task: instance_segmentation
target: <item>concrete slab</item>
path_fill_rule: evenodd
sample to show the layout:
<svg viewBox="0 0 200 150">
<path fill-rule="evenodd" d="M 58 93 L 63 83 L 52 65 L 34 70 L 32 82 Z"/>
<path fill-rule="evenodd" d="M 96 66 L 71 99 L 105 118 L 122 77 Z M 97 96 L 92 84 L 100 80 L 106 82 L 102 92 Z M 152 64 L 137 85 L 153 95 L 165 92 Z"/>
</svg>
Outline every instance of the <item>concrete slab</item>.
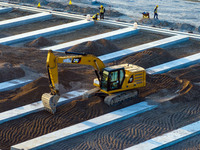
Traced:
<svg viewBox="0 0 200 150">
<path fill-rule="evenodd" d="M 8 37 L 2 38 L 0 40 L 0 44 L 4 45 L 8 45 L 23 41 L 28 40 L 32 40 L 37 38 L 41 36 L 47 36 L 55 34 L 57 34 L 65 32 L 70 32 L 74 30 L 82 28 L 93 25 L 94 23 L 94 21 L 90 21 L 82 20 L 81 21 L 77 21 L 70 23 L 60 25 L 43 29 L 38 30 L 29 32 L 16 35 Z"/>
<path fill-rule="evenodd" d="M 39 149 L 40 147 L 44 147 L 69 138 L 83 134 L 89 132 L 107 125 L 109 125 L 118 121 L 120 121 L 136 115 L 152 109 L 158 106 L 154 105 L 148 105 L 147 102 L 142 102 L 119 110 L 100 116 L 83 122 L 51 133 L 41 136 L 13 146 L 12 145 L 11 150 L 28 149 Z"/>
<path fill-rule="evenodd" d="M 164 148 L 175 144 L 189 138 L 198 134 L 200 134 L 200 121 L 196 121 L 198 122 L 193 123 L 178 129 L 162 135 L 146 141 L 138 144 L 134 146 L 130 147 L 124 150 L 148 150 L 152 149 L 156 150 Z"/>
<path fill-rule="evenodd" d="M 0 29 L 8 28 L 17 26 L 21 25 L 35 22 L 43 20 L 47 20 L 51 18 L 52 16 L 52 14 L 50 13 L 37 13 L 39 14 L 35 14 L 22 17 L 15 18 L 2 21 L 0 21 Z"/>
<path fill-rule="evenodd" d="M 23 116 L 28 115 L 28 114 L 40 111 L 44 109 L 43 105 L 41 101 L 37 102 L 20 107 L 7 111 L 0 113 L 0 124 L 1 124 L 8 121 L 19 118 Z M 82 94 L 87 91 L 85 90 L 80 90 L 76 91 L 72 91 L 65 94 L 65 97 L 62 97 L 59 99 L 58 106 L 64 103 L 70 102 L 72 98 L 75 98 L 82 95 Z"/>
<path fill-rule="evenodd" d="M 138 30 L 133 28 L 134 27 L 128 27 L 130 28 L 125 28 L 109 32 L 101 34 L 100 34 L 93 36 L 77 40 L 61 44 L 56 45 L 54 46 L 46 47 L 40 50 L 48 50 L 50 49 L 54 51 L 60 51 L 68 49 L 77 44 L 78 44 L 89 41 L 93 41 L 97 40 L 102 39 L 112 40 L 122 38 L 129 35 L 137 34 L 138 32 Z"/>
<path fill-rule="evenodd" d="M 99 57 L 101 60 L 105 62 L 105 63 L 110 62 L 114 60 L 117 60 L 121 58 L 134 53 L 143 51 L 147 49 L 149 49 L 155 47 L 165 47 L 171 45 L 176 44 L 189 40 L 189 37 L 184 35 L 177 35 L 175 36 L 174 36 L 166 38 L 152 42 L 144 44 L 130 48 L 123 50 L 107 54 Z"/>
<path fill-rule="evenodd" d="M 21 87 L 33 81 L 33 80 L 28 79 L 26 78 L 27 79 L 23 78 L 18 78 L 20 79 L 9 80 L 11 81 L 1 82 L 0 85 L 0 92 L 11 90 Z"/>
<path fill-rule="evenodd" d="M 0 10 L 0 14 L 5 13 L 12 11 L 12 7 L 1 7 Z"/>
<path fill-rule="evenodd" d="M 173 69 L 176 69 L 188 67 L 188 66 L 193 65 L 197 63 L 200 63 L 200 53 L 198 53 L 193 55 L 192 55 L 182 58 L 172 61 L 159 65 L 146 69 L 147 73 L 150 74 L 155 74 L 164 73 L 169 71 Z"/>
</svg>

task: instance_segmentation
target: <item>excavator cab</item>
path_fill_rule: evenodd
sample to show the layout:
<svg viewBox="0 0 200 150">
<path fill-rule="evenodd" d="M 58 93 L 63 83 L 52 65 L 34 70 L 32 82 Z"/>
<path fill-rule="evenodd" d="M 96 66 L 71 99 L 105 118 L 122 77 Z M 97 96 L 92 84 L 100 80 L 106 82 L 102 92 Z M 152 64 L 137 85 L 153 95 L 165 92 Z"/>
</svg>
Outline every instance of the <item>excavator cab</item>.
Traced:
<svg viewBox="0 0 200 150">
<path fill-rule="evenodd" d="M 100 88 L 105 91 L 110 91 L 114 90 L 121 89 L 123 81 L 125 77 L 125 72 L 124 68 L 113 69 L 112 67 L 108 67 L 104 69 L 102 73 L 102 78 L 100 84 Z"/>
</svg>

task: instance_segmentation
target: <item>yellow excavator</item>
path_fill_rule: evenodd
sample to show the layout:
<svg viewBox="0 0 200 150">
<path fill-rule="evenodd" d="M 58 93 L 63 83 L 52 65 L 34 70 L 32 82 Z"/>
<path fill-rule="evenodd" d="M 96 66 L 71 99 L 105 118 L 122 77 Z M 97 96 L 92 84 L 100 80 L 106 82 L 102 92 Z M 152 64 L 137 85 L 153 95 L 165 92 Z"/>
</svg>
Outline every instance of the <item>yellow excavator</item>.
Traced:
<svg viewBox="0 0 200 150">
<path fill-rule="evenodd" d="M 139 66 L 134 65 L 130 64 L 123 64 L 106 67 L 104 63 L 97 57 L 93 55 L 89 54 L 76 53 L 70 52 L 65 52 L 67 56 L 55 56 L 52 50 L 49 50 L 48 52 L 46 65 L 47 67 L 49 77 L 51 93 L 44 93 L 42 96 L 42 101 L 45 109 L 53 114 L 56 112 L 57 103 L 60 97 L 59 91 L 58 70 L 58 64 L 66 63 L 67 64 L 89 65 L 94 67 L 97 78 L 95 78 L 93 85 L 97 87 L 90 90 L 83 94 L 83 98 L 88 98 L 92 96 L 104 96 L 104 102 L 110 106 L 123 102 L 125 100 L 136 97 L 138 94 L 138 88 L 146 86 L 146 73 L 145 69 Z"/>
</svg>

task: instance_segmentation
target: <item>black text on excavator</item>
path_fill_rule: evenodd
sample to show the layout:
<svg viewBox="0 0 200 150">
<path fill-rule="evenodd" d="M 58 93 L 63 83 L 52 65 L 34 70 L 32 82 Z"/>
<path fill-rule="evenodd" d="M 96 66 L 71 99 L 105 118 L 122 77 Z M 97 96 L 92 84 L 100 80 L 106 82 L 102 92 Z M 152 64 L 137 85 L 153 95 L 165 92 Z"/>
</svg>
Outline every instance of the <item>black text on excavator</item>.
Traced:
<svg viewBox="0 0 200 150">
<path fill-rule="evenodd" d="M 146 86 L 146 72 L 144 68 L 135 65 L 129 64 L 123 64 L 112 66 L 106 67 L 104 63 L 100 59 L 93 55 L 89 54 L 72 53 L 66 52 L 67 56 L 55 56 L 50 49 L 47 56 L 47 68 L 49 77 L 51 93 L 44 93 L 42 96 L 42 101 L 45 109 L 54 114 L 56 111 L 56 106 L 58 101 L 60 97 L 59 91 L 58 72 L 58 63 L 89 65 L 94 67 L 97 78 L 95 79 L 93 85 L 97 87 L 83 94 L 83 98 L 87 98 L 93 96 L 100 95 L 105 97 L 104 102 L 109 105 L 114 105 L 112 104 L 120 103 L 127 99 L 136 97 L 138 94 L 137 88 Z"/>
</svg>

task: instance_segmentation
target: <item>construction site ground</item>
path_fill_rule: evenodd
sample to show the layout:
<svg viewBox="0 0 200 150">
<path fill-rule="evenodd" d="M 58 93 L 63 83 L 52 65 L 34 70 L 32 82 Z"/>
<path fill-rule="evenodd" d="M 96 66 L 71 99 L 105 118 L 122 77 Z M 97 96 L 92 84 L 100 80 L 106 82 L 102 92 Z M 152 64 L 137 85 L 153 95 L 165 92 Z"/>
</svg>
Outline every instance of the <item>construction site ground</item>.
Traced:
<svg viewBox="0 0 200 150">
<path fill-rule="evenodd" d="M 81 122 L 137 103 L 146 100 L 150 104 L 158 104 L 157 108 L 120 122 L 99 129 L 80 136 L 69 139 L 51 146 L 43 149 L 123 149 L 176 129 L 186 125 L 200 120 L 200 103 L 199 99 L 200 87 L 200 63 L 186 68 L 174 70 L 163 74 L 153 75 L 147 75 L 147 86 L 139 89 L 140 93 L 138 98 L 127 101 L 120 105 L 110 107 L 105 104 L 101 98 L 95 97 L 87 99 L 77 98 L 68 103 L 58 107 L 55 116 L 46 111 L 42 111 L 0 124 L 0 149 L 5 150 L 18 143 L 58 130 Z M 0 92 L 0 112 L 2 112 L 41 100 L 42 93 L 50 92 L 46 69 L 46 61 L 47 51 L 42 51 L 38 49 L 43 47 L 43 42 L 47 42 L 56 44 L 111 31 L 118 29 L 117 27 L 113 27 L 96 24 L 95 26 L 82 29 L 66 34 L 49 37 L 43 37 L 30 41 L 35 46 L 29 47 L 23 43 L 14 45 L 18 47 L 0 45 L 0 82 L 4 82 L 10 80 L 26 76 L 30 76 L 36 80 L 20 88 L 9 91 Z M 116 64 L 127 63 L 132 63 L 147 68 L 200 52 L 200 41 L 190 39 L 189 41 L 164 48 L 154 48 L 128 56 L 117 61 L 107 64 L 107 66 Z M 139 34 L 130 36 L 122 39 L 110 41 L 103 39 L 96 41 L 91 41 L 76 45 L 67 51 L 91 53 L 98 56 L 161 39 L 168 37 L 168 36 L 156 33 L 152 33 L 142 30 Z M 93 88 L 93 79 L 96 77 L 92 67 L 63 64 L 59 66 L 59 74 L 61 94 L 74 90 L 83 89 L 89 89 Z M 42 28 L 70 22 L 73 20 L 55 18 L 51 20 L 45 21 L 40 26 L 36 23 L 17 27 L 12 29 L 6 29 L 1 32 L 1 36 L 8 36 Z M 200 139 L 198 135 L 166 149 L 200 149 Z M 16 17 L 16 13 L 10 12 L 9 18 Z M 64 53 L 55 52 L 56 55 L 64 56 Z M 19 16 L 24 13 L 19 12 Z"/>
</svg>

